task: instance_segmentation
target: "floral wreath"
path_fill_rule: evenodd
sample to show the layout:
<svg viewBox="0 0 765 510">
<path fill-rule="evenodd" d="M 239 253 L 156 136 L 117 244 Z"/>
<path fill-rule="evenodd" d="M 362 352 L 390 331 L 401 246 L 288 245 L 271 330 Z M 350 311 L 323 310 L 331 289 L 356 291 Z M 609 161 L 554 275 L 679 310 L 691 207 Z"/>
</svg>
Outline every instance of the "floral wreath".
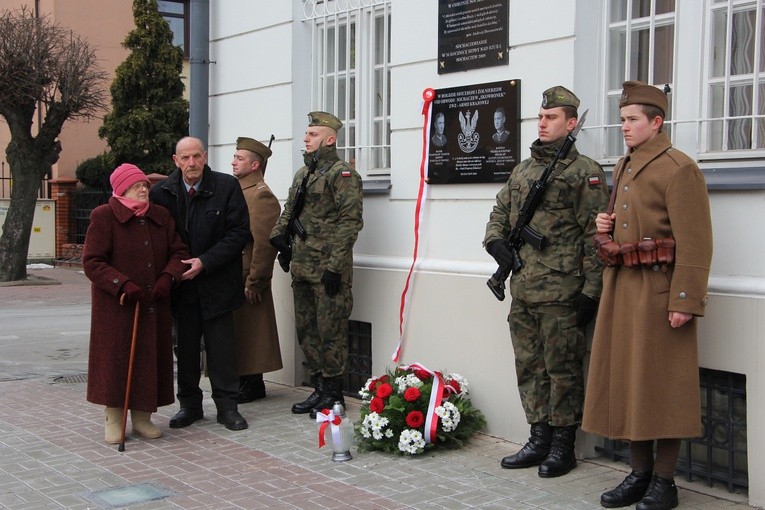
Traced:
<svg viewBox="0 0 765 510">
<path fill-rule="evenodd" d="M 435 447 L 457 448 L 463 446 L 472 435 L 485 426 L 486 422 L 482 413 L 472 405 L 468 393 L 468 382 L 461 374 L 432 372 L 418 363 L 408 366 L 400 366 L 379 377 L 369 379 L 359 393 L 362 399 L 360 421 L 355 428 L 360 450 L 378 450 L 416 455 Z"/>
</svg>

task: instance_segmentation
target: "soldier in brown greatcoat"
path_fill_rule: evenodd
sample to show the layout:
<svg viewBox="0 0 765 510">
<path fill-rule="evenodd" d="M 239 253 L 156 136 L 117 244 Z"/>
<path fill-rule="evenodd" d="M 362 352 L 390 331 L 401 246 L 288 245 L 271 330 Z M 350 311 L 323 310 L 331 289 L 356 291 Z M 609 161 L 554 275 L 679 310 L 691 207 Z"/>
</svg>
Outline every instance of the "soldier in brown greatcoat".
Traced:
<svg viewBox="0 0 765 510">
<path fill-rule="evenodd" d="M 282 364 L 273 299 L 271 289 L 271 280 L 277 251 L 269 242 L 270 233 L 280 215 L 280 204 L 264 180 L 263 171 L 272 152 L 267 146 L 251 138 L 239 137 L 237 141 L 236 151 L 232 162 L 233 174 L 238 179 L 246 200 L 250 219 L 250 232 L 253 238 L 243 249 L 243 269 L 245 304 L 234 312 L 234 320 L 238 371 L 240 375 L 240 390 L 239 403 L 249 402 L 266 396 L 262 373 L 282 369 Z"/>
<path fill-rule="evenodd" d="M 661 129 L 668 104 L 665 94 L 659 89 L 641 82 L 625 82 L 620 104 L 623 136 L 629 152 L 614 168 L 615 195 L 613 213 L 599 213 L 596 222 L 599 234 L 611 233 L 626 258 L 629 254 L 625 247 L 645 240 L 673 239 L 675 244 L 674 263 L 640 263 L 631 267 L 608 267 L 603 274 L 603 287 L 593 341 L 582 429 L 613 439 L 630 441 L 631 473 L 619 486 L 601 495 L 601 505 L 608 507 L 627 506 L 636 502 L 639 510 L 674 508 L 678 503 L 673 476 L 682 438 L 699 436 L 701 432 L 696 317 L 705 315 L 707 284 L 712 255 L 712 238 L 709 202 L 704 177 L 693 160 L 671 146 L 669 138 Z M 657 456 L 653 456 L 654 440 L 657 444 Z"/>
</svg>

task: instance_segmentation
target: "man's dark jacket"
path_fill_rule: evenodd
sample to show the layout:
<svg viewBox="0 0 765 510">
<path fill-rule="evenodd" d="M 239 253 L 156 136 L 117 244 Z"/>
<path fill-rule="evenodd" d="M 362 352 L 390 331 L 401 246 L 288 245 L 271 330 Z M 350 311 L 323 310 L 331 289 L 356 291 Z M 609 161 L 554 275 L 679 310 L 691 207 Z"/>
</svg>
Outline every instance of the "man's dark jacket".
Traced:
<svg viewBox="0 0 765 510">
<path fill-rule="evenodd" d="M 183 281 L 173 294 L 173 308 L 199 300 L 204 319 L 211 319 L 240 307 L 244 301 L 241 258 L 243 248 L 250 238 L 248 209 L 239 183 L 233 176 L 213 171 L 206 165 L 189 214 L 187 208 L 186 190 L 182 181 L 182 174 L 179 168 L 167 178 L 154 186 L 150 192 L 150 201 L 168 209 L 175 220 L 177 230 L 188 247 L 192 257 L 198 257 L 204 265 L 203 271 L 192 280 Z"/>
</svg>

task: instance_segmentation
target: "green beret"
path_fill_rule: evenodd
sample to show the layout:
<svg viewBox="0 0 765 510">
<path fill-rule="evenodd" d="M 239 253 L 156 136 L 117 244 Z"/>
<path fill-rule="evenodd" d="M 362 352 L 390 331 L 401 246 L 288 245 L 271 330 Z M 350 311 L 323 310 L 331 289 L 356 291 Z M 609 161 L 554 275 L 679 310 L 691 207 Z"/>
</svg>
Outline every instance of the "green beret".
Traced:
<svg viewBox="0 0 765 510">
<path fill-rule="evenodd" d="M 243 137 L 239 137 L 237 140 L 236 150 L 247 150 L 257 154 L 262 157 L 265 162 L 272 154 L 272 151 L 268 147 L 262 143 L 254 139 L 250 138 Z"/>
<path fill-rule="evenodd" d="M 668 100 L 664 92 L 658 88 L 641 81 L 625 81 L 623 84 L 623 89 L 619 104 L 619 107 L 635 104 L 641 104 L 654 106 L 660 109 L 666 115 L 668 108 Z"/>
<path fill-rule="evenodd" d="M 324 126 L 329 127 L 338 132 L 342 128 L 343 124 L 337 117 L 329 113 L 321 111 L 317 111 L 308 113 L 309 121 L 309 126 Z"/>
<path fill-rule="evenodd" d="M 547 109 L 558 107 L 570 106 L 576 108 L 580 106 L 580 101 L 574 93 L 562 86 L 554 86 L 544 91 L 541 107 Z"/>
</svg>

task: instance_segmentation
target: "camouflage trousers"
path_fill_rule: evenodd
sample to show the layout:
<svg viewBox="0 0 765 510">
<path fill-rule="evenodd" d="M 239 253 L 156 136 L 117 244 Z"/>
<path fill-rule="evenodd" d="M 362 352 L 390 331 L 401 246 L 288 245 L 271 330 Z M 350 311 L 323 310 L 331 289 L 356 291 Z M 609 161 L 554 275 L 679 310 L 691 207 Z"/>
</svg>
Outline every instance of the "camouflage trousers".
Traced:
<svg viewBox="0 0 765 510">
<path fill-rule="evenodd" d="M 352 310 L 353 302 L 351 287 L 345 284 L 337 295 L 331 297 L 327 295 L 322 283 L 311 283 L 300 280 L 293 280 L 292 284 L 294 301 L 296 328 L 299 344 L 306 357 L 311 375 L 320 375 L 326 377 L 333 377 L 345 374 L 348 367 L 348 319 Z"/>
<path fill-rule="evenodd" d="M 554 426 L 567 426 L 581 423 L 584 395 L 583 361 L 586 350 L 584 330 L 576 326 L 577 306 L 573 303 L 527 303 L 513 298 L 508 318 L 515 357 L 517 384 L 528 423 L 546 422 Z"/>
</svg>

